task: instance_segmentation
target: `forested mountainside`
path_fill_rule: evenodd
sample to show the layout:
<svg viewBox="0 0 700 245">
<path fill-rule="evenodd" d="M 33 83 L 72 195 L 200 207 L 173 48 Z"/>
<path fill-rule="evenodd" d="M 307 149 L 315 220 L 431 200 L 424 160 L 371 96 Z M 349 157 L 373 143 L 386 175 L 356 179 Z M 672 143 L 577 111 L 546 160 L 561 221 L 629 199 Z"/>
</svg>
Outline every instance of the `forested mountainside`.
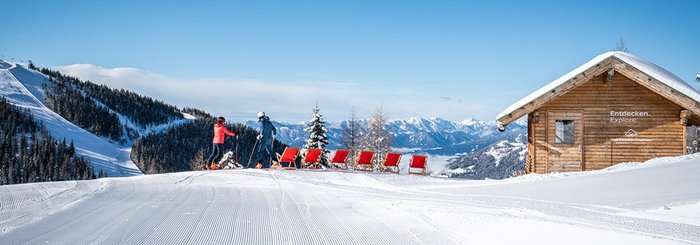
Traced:
<svg viewBox="0 0 700 245">
<path fill-rule="evenodd" d="M 39 71 L 49 77 L 48 81 L 42 85 L 47 106 L 52 110 L 73 123 L 93 133 L 121 143 L 136 139 L 140 136 L 139 132 L 149 127 L 165 124 L 183 118 L 178 108 L 174 106 L 127 90 L 110 88 L 105 85 L 100 85 L 87 81 L 83 81 L 75 77 L 64 75 L 59 72 L 42 67 Z"/>
<path fill-rule="evenodd" d="M 478 151 L 455 158 L 447 167 L 446 176 L 457 178 L 478 179 L 501 179 L 510 177 L 519 171 L 523 171 L 525 166 L 525 160 L 527 156 L 527 134 L 521 134 L 510 139 L 502 140 Z"/>
<path fill-rule="evenodd" d="M 64 138 L 60 143 L 50 135 L 42 124 L 35 122 L 31 113 L 27 110 L 12 105 L 4 98 L 0 97 L 0 185 L 36 182 L 91 179 L 95 178 L 90 162 L 82 157 L 77 156 L 73 142 L 67 144 Z"/>
<path fill-rule="evenodd" d="M 183 108 L 183 112 L 195 116 L 195 120 L 175 126 L 161 133 L 147 135 L 135 141 L 132 147 L 131 156 L 132 161 L 146 174 L 199 170 L 202 168 L 205 159 L 209 156 L 212 145 L 214 117 L 201 110 L 190 108 Z M 236 143 L 238 143 L 238 162 L 245 166 L 248 164 L 254 146 L 256 142 L 257 131 L 242 124 L 227 124 L 227 128 L 236 133 L 237 137 L 227 137 L 222 150 L 222 154 L 228 151 L 236 152 Z M 275 140 L 274 149 L 280 155 L 287 145 Z"/>
<path fill-rule="evenodd" d="M 14 102 L 29 108 L 46 107 L 32 112 L 39 113 L 41 120 L 50 120 L 53 124 L 51 133 L 69 138 L 77 138 L 84 142 L 97 143 L 101 138 L 108 139 L 111 143 L 103 142 L 94 146 L 88 145 L 76 145 L 79 154 L 87 154 L 100 169 L 109 169 L 110 176 L 126 176 L 137 174 L 130 171 L 137 168 L 143 173 L 162 173 L 200 169 L 204 158 L 209 155 L 211 147 L 213 117 L 202 110 L 187 108 L 180 110 L 174 106 L 127 90 L 110 88 L 105 85 L 100 85 L 45 68 L 38 68 L 30 62 L 26 67 L 20 64 L 7 63 L 3 61 L 4 72 L 3 85 L 13 90 L 3 94 L 14 98 Z M 239 133 L 239 162 L 246 164 L 252 151 L 257 132 L 240 124 L 228 125 L 232 131 Z M 234 141 L 231 137 L 224 146 L 226 150 L 235 150 Z M 79 127 L 88 131 L 77 130 L 63 130 L 61 124 L 66 118 L 65 127 Z M 275 150 L 281 153 L 286 146 L 276 141 Z M 99 150 L 100 155 L 93 154 Z M 130 146 L 134 150 L 129 152 Z"/>
</svg>

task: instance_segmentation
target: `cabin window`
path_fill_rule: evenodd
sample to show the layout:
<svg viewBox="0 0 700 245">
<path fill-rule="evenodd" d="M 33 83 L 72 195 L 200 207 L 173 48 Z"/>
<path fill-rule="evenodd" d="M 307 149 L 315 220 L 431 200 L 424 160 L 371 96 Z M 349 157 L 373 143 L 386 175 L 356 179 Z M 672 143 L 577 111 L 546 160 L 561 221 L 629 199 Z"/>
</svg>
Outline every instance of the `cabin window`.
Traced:
<svg viewBox="0 0 700 245">
<path fill-rule="evenodd" d="M 574 120 L 556 120 L 555 123 L 555 143 L 560 144 L 573 144 L 574 142 Z"/>
</svg>

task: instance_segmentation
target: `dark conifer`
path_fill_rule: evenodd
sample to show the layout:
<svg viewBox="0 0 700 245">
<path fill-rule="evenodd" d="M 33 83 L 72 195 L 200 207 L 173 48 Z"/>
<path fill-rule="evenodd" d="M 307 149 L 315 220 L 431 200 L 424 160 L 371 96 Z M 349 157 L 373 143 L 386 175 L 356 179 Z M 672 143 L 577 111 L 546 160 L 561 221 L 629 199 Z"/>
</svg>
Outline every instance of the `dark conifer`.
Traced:
<svg viewBox="0 0 700 245">
<path fill-rule="evenodd" d="M 58 180 L 90 179 L 95 177 L 90 162 L 81 157 L 77 157 L 71 141 L 71 146 L 67 147 L 64 139 L 61 143 L 52 137 L 40 123 L 35 122 L 30 112 L 13 106 L 5 98 L 0 98 L 0 147 L 0 184 L 12 184 Z M 77 174 L 70 169 L 81 169 L 83 174 Z"/>
</svg>

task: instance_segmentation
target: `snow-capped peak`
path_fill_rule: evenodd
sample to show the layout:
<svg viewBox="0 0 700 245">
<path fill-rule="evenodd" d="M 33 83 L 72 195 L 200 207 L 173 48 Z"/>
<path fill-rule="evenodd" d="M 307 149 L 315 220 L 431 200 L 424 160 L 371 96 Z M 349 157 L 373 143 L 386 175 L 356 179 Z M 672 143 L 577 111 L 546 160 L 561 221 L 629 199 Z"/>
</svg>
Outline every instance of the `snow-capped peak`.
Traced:
<svg viewBox="0 0 700 245">
<path fill-rule="evenodd" d="M 470 126 L 474 125 L 478 123 L 482 123 L 483 122 L 474 118 L 467 118 L 462 121 L 461 124 L 465 126 Z"/>
<path fill-rule="evenodd" d="M 507 133 L 498 133 L 495 129 L 495 121 L 487 122 L 471 118 L 464 121 L 452 121 L 437 117 L 410 117 L 412 118 L 390 120 L 386 126 L 393 136 L 393 149 L 411 149 L 411 153 L 428 153 L 438 155 L 449 155 L 469 153 L 487 147 L 495 142 L 516 137 L 518 133 L 526 132 L 526 126 L 518 125 L 511 126 Z M 308 122 L 292 123 L 272 121 L 277 128 L 277 139 L 292 146 L 301 147 L 305 144 L 308 137 L 308 132 L 304 131 Z M 326 122 L 328 141 L 327 147 L 332 150 L 344 147 L 342 144 L 343 130 L 342 126 L 348 126 L 347 120 L 333 123 Z M 255 129 L 259 127 L 258 121 L 248 121 L 244 124 Z M 361 129 L 367 126 L 367 120 L 358 120 L 357 124 Z"/>
</svg>

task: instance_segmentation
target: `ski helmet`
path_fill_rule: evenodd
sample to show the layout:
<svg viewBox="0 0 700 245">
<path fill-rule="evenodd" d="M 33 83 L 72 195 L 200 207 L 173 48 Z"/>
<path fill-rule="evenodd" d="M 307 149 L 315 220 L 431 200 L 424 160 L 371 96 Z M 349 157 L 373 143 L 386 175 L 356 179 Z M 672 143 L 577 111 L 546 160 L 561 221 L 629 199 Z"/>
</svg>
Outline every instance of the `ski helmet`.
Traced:
<svg viewBox="0 0 700 245">
<path fill-rule="evenodd" d="M 260 111 L 257 115 L 258 118 L 261 118 L 265 116 L 265 113 L 262 111 Z"/>
<path fill-rule="evenodd" d="M 225 118 L 223 117 L 218 117 L 217 120 L 218 123 L 224 123 L 225 122 Z"/>
</svg>

